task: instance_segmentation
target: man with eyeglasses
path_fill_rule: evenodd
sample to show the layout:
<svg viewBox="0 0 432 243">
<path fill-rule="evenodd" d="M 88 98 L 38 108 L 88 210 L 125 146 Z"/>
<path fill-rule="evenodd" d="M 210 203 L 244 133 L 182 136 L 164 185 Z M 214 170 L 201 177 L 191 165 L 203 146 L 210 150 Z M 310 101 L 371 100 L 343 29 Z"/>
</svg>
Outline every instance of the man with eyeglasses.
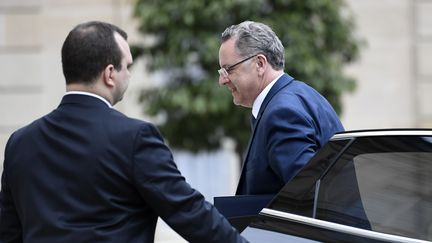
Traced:
<svg viewBox="0 0 432 243">
<path fill-rule="evenodd" d="M 232 93 L 234 104 L 252 108 L 252 132 L 250 141 L 243 165 L 236 195 L 267 194 L 276 194 L 310 159 L 329 139 L 336 132 L 343 131 L 344 129 L 336 113 L 327 100 L 314 89 L 302 82 L 296 80 L 284 72 L 284 47 L 271 28 L 264 24 L 250 21 L 246 21 L 229 27 L 221 34 L 221 44 L 219 52 L 219 84 L 227 87 Z"/>
</svg>

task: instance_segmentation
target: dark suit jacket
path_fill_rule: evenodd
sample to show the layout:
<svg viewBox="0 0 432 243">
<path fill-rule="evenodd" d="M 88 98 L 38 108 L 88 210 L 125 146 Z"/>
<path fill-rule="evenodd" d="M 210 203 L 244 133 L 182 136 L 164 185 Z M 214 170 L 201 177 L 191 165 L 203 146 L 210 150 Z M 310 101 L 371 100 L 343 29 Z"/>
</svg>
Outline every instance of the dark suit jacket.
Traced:
<svg viewBox="0 0 432 243">
<path fill-rule="evenodd" d="M 169 149 L 164 143 L 157 129 L 151 124 L 138 120 L 129 118 L 94 97 L 83 95 L 70 94 L 65 96 L 57 109 L 14 133 L 10 138 L 6 146 L 0 205 L 0 242 L 152 242 L 158 215 L 189 242 L 244 242 L 237 233 L 212 205 L 206 202 L 201 194 L 189 186 L 176 167 Z"/>
<path fill-rule="evenodd" d="M 285 73 L 281 78 L 278 79 L 265 98 L 262 104 L 254 126 L 241 174 L 236 194 L 276 194 L 309 160 L 329 139 L 335 133 L 344 129 L 337 115 L 327 100 L 311 87 L 302 82 L 297 81 Z"/>
</svg>

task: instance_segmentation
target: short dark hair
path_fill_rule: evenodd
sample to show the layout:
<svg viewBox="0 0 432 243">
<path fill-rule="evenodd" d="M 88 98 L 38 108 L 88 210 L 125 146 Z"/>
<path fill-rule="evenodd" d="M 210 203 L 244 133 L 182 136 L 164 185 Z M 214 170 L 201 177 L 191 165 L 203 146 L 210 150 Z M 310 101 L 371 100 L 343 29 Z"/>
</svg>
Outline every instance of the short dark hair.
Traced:
<svg viewBox="0 0 432 243">
<path fill-rule="evenodd" d="M 66 84 L 77 83 L 92 83 L 108 64 L 112 64 L 117 71 L 121 69 L 122 54 L 113 34 L 116 32 L 122 36 L 127 41 L 127 33 L 118 27 L 112 24 L 96 21 L 92 21 L 77 25 L 75 28 L 70 31 L 63 44 L 61 52 L 63 73 L 66 80 Z"/>
</svg>

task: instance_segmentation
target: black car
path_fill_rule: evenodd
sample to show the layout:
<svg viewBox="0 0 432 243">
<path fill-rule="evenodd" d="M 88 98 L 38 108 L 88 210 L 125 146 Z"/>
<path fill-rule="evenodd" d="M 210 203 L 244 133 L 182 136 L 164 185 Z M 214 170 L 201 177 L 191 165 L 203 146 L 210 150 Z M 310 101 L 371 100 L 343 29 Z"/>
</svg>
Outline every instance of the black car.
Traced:
<svg viewBox="0 0 432 243">
<path fill-rule="evenodd" d="M 432 242 L 432 129 L 354 131 L 336 134 L 290 182 L 281 190 L 241 234 L 252 242 L 276 243 L 281 242 L 393 242 Z"/>
</svg>

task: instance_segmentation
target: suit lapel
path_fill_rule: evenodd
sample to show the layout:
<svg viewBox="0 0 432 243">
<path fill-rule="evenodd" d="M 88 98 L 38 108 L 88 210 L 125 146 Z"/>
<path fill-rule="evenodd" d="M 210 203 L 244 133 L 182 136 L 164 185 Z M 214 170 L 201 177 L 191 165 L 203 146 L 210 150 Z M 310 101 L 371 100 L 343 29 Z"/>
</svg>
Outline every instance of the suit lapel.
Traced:
<svg viewBox="0 0 432 243">
<path fill-rule="evenodd" d="M 284 74 L 279 78 L 270 90 L 268 94 L 266 96 L 260 108 L 257 118 L 257 123 L 260 118 L 266 107 L 273 97 L 282 89 L 289 84 L 295 79 L 293 78 L 287 74 Z"/>
<path fill-rule="evenodd" d="M 276 82 L 270 90 L 268 94 L 266 96 L 261 106 L 257 117 L 254 125 L 252 128 L 252 133 L 250 137 L 246 151 L 247 151 L 241 171 L 240 178 L 236 191 L 236 195 L 238 195 L 242 186 L 242 182 L 243 184 L 245 179 L 244 176 L 245 170 L 249 155 L 251 144 L 253 140 L 255 135 L 255 131 L 260 121 L 262 114 L 264 111 L 266 107 L 274 96 L 283 88 L 291 83 L 291 82 L 295 79 L 287 74 L 283 74 Z"/>
</svg>

